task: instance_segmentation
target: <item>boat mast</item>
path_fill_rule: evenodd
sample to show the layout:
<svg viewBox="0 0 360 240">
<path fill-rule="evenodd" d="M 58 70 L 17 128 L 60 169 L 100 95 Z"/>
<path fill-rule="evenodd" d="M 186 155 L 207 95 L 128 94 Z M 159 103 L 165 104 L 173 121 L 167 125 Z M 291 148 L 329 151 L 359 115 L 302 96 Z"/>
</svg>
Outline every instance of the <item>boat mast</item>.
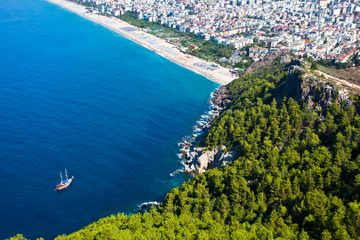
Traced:
<svg viewBox="0 0 360 240">
<path fill-rule="evenodd" d="M 63 182 L 61 170 L 60 172 L 61 184 Z"/>
<path fill-rule="evenodd" d="M 65 172 L 66 178 L 68 180 L 67 170 L 65 168 Z"/>
</svg>

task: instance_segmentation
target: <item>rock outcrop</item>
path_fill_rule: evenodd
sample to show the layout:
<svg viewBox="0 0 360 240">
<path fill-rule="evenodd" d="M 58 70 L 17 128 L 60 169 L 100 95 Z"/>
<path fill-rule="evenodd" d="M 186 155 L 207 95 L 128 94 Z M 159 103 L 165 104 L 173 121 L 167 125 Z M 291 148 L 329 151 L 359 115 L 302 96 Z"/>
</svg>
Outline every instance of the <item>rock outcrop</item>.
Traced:
<svg viewBox="0 0 360 240">
<path fill-rule="evenodd" d="M 307 104 L 308 108 L 314 110 L 318 112 L 325 109 L 335 102 L 343 102 L 347 105 L 349 105 L 353 102 L 350 99 L 349 95 L 345 89 L 339 90 L 335 85 L 328 82 L 322 77 L 310 72 L 305 70 L 304 67 L 299 60 L 293 60 L 289 68 L 289 73 L 285 81 L 284 86 L 280 92 L 279 91 L 276 98 L 279 103 L 284 97 L 291 97 L 299 102 L 303 102 Z"/>
<path fill-rule="evenodd" d="M 156 207 L 160 206 L 161 203 L 157 202 L 158 201 L 155 201 L 151 202 L 145 202 L 139 205 L 139 209 L 138 212 L 143 213 L 150 210 L 151 206 L 155 206 Z"/>
<path fill-rule="evenodd" d="M 207 169 L 211 169 L 217 167 L 222 167 L 226 165 L 234 159 L 234 151 L 227 152 L 225 146 L 217 147 L 212 150 L 207 151 L 203 148 L 195 148 L 188 155 L 190 159 L 184 162 L 184 172 L 194 173 L 195 174 L 199 174 L 206 171 Z"/>
<path fill-rule="evenodd" d="M 202 135 L 206 134 L 208 130 L 211 126 L 213 121 L 221 114 L 221 112 L 227 108 L 231 102 L 227 94 L 227 90 L 225 86 L 219 88 L 212 94 L 210 100 L 209 98 L 210 110 L 206 114 L 202 115 L 200 120 L 195 123 L 197 123 L 193 128 L 193 134 L 189 136 L 183 138 L 179 145 L 181 147 L 180 151 L 178 155 L 181 160 L 184 167 L 183 169 L 175 171 L 172 175 L 178 172 L 186 172 L 194 174 L 198 174 L 205 171 L 207 169 L 224 166 L 233 158 L 233 152 L 225 152 L 225 147 L 218 147 L 213 150 L 209 151 L 205 151 L 204 148 L 199 148 L 198 146 L 201 139 Z"/>
</svg>

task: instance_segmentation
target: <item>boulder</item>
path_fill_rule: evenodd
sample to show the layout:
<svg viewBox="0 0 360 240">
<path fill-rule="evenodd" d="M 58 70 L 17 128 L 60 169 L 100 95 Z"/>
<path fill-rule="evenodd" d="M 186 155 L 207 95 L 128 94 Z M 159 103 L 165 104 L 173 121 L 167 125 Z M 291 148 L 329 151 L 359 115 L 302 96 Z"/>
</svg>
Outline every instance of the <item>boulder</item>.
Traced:
<svg viewBox="0 0 360 240">
<path fill-rule="evenodd" d="M 190 164 L 185 165 L 185 172 L 190 172 L 195 174 L 199 174 L 206 171 L 207 169 L 211 169 L 216 167 L 220 167 L 224 166 L 230 162 L 234 157 L 234 153 L 233 151 L 229 152 L 225 152 L 226 148 L 227 147 L 223 146 L 221 147 L 217 147 L 212 150 L 206 151 L 202 151 L 200 154 L 195 152 L 192 152 L 188 155 L 192 155 L 193 159 Z M 196 156 L 199 155 L 198 157 Z"/>
</svg>

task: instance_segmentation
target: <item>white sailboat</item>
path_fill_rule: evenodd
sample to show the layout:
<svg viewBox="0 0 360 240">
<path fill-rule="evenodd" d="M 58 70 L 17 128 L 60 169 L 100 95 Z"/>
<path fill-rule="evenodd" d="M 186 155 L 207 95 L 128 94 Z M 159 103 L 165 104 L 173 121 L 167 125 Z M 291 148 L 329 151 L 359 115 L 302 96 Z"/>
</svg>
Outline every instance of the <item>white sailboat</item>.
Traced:
<svg viewBox="0 0 360 240">
<path fill-rule="evenodd" d="M 69 180 L 66 168 L 65 171 L 65 179 L 63 180 L 61 171 L 60 173 L 60 178 L 61 180 L 59 184 L 58 183 L 55 190 L 61 190 L 67 188 L 71 183 L 74 177 L 73 175 Z"/>
</svg>

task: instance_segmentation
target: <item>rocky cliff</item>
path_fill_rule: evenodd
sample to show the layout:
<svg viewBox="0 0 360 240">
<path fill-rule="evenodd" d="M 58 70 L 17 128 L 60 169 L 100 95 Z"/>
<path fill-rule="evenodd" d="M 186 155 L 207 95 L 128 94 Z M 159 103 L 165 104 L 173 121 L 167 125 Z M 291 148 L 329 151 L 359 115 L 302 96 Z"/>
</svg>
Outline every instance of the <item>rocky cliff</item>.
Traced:
<svg viewBox="0 0 360 240">
<path fill-rule="evenodd" d="M 347 90 L 343 88 L 338 88 L 333 84 L 329 82 L 323 77 L 318 75 L 311 71 L 309 66 L 305 63 L 299 60 L 293 60 L 288 67 L 289 75 L 285 78 L 283 86 L 276 96 L 277 102 L 281 101 L 285 97 L 290 97 L 296 100 L 300 103 L 305 103 L 309 108 L 318 112 L 323 110 L 335 102 L 342 102 L 346 105 L 352 104 L 350 97 Z"/>
<path fill-rule="evenodd" d="M 194 131 L 192 135 L 183 138 L 182 142 L 179 143 L 180 149 L 179 157 L 181 160 L 184 167 L 180 170 L 173 172 L 187 172 L 196 175 L 208 169 L 216 167 L 220 167 L 225 165 L 234 158 L 234 152 L 226 152 L 225 146 L 216 148 L 212 150 L 208 151 L 198 146 L 203 135 L 206 135 L 208 130 L 212 125 L 213 121 L 231 104 L 231 100 L 228 98 L 227 91 L 227 87 L 225 86 L 219 88 L 212 94 L 210 100 L 209 98 L 210 109 L 197 123 L 193 128 Z"/>
<path fill-rule="evenodd" d="M 208 169 L 223 167 L 224 166 L 234 159 L 234 151 L 227 152 L 225 146 L 221 147 L 217 147 L 212 150 L 207 151 L 203 148 L 195 148 L 190 151 L 187 157 L 188 159 L 182 163 L 184 163 L 184 172 L 187 172 L 197 174 L 204 172 Z"/>
</svg>

